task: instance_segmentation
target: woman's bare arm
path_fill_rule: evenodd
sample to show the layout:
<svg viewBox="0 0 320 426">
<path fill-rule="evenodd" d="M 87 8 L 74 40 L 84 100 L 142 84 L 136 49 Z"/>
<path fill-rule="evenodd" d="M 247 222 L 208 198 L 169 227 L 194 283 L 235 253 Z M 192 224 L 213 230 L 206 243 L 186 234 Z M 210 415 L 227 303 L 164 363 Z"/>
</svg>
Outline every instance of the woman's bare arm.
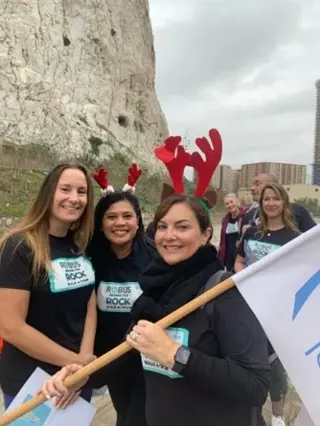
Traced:
<svg viewBox="0 0 320 426">
<path fill-rule="evenodd" d="M 236 273 L 244 269 L 245 265 L 245 258 L 239 255 L 237 255 L 234 266 L 234 269 Z"/>
<path fill-rule="evenodd" d="M 26 323 L 26 319 L 29 305 L 30 292 L 26 290 L 14 289 L 0 288 L 0 334 L 4 340 L 16 347 L 31 357 L 47 363 L 59 366 L 64 366 L 71 363 L 82 363 L 78 355 L 56 343 Z"/>
<path fill-rule="evenodd" d="M 93 354 L 97 323 L 97 316 L 96 293 L 94 289 L 88 303 L 87 312 L 84 330 L 81 344 L 80 353 L 87 354 Z"/>
</svg>

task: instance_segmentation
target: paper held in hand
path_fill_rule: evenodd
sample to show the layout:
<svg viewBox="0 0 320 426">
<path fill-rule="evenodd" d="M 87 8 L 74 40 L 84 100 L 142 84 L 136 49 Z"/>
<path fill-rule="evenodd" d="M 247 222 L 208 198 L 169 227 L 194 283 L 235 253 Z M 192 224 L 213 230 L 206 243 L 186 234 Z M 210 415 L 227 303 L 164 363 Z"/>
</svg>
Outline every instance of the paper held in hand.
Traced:
<svg viewBox="0 0 320 426">
<path fill-rule="evenodd" d="M 12 426 L 57 426 L 66 425 L 89 426 L 94 418 L 97 409 L 83 399 L 79 397 L 76 402 L 68 407 L 67 409 L 59 410 L 54 407 L 51 401 L 48 401 L 11 423 Z M 46 380 L 50 377 L 48 374 L 39 368 L 37 368 L 24 385 L 8 409 L 8 412 L 16 408 L 25 402 L 33 398 Z"/>
</svg>

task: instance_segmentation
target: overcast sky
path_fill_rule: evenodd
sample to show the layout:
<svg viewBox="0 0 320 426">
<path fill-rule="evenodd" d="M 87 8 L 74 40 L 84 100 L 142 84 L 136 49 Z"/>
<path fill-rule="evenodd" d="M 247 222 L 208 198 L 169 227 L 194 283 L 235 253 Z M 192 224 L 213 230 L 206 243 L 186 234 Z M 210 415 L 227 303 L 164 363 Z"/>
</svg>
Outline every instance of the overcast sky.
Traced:
<svg viewBox="0 0 320 426">
<path fill-rule="evenodd" d="M 315 95 L 315 82 L 320 76 L 320 0 L 149 0 L 151 16 L 155 40 L 156 60 L 156 84 L 160 102 L 166 116 L 171 134 L 189 135 L 191 139 L 197 136 L 205 136 L 211 127 L 217 127 L 222 135 L 224 144 L 223 163 L 235 166 L 245 163 L 264 161 L 274 161 L 310 164 L 312 160 L 314 137 Z"/>
</svg>

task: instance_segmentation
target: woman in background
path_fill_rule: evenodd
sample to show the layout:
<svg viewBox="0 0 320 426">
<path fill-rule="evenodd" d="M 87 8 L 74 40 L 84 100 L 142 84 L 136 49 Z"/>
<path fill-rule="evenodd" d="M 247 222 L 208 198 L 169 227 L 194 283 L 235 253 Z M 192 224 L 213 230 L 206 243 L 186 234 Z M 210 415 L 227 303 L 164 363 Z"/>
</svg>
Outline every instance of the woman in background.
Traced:
<svg viewBox="0 0 320 426">
<path fill-rule="evenodd" d="M 221 228 L 219 249 L 218 253 L 219 257 L 228 271 L 233 271 L 237 252 L 236 244 L 240 228 L 240 223 L 243 216 L 247 209 L 241 206 L 239 201 L 235 194 L 227 194 L 224 198 L 224 203 L 227 213 L 222 220 L 222 224 Z"/>
<path fill-rule="evenodd" d="M 280 184 L 272 183 L 265 186 L 261 193 L 260 212 L 259 211 L 260 219 L 259 226 L 251 227 L 245 231 L 243 238 L 239 247 L 235 265 L 235 273 L 257 261 L 290 241 L 300 235 L 297 225 L 294 220 L 294 216 L 287 192 Z M 287 391 L 287 380 L 286 373 L 280 361 L 269 342 L 269 357 L 271 365 L 271 378 L 270 393 L 272 404 L 272 426 L 285 426 L 284 415 L 284 401 Z"/>
</svg>

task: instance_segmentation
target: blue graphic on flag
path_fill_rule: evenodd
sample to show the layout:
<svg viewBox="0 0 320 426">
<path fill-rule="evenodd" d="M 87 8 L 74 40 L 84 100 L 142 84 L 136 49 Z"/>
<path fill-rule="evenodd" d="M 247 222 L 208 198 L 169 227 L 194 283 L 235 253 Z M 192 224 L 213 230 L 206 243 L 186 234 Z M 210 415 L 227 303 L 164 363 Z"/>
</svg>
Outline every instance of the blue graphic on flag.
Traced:
<svg viewBox="0 0 320 426">
<path fill-rule="evenodd" d="M 295 296 L 295 299 L 293 311 L 293 318 L 291 319 L 295 320 L 295 319 L 311 295 L 316 289 L 320 284 L 320 270 L 318 270 L 297 292 Z"/>
</svg>

